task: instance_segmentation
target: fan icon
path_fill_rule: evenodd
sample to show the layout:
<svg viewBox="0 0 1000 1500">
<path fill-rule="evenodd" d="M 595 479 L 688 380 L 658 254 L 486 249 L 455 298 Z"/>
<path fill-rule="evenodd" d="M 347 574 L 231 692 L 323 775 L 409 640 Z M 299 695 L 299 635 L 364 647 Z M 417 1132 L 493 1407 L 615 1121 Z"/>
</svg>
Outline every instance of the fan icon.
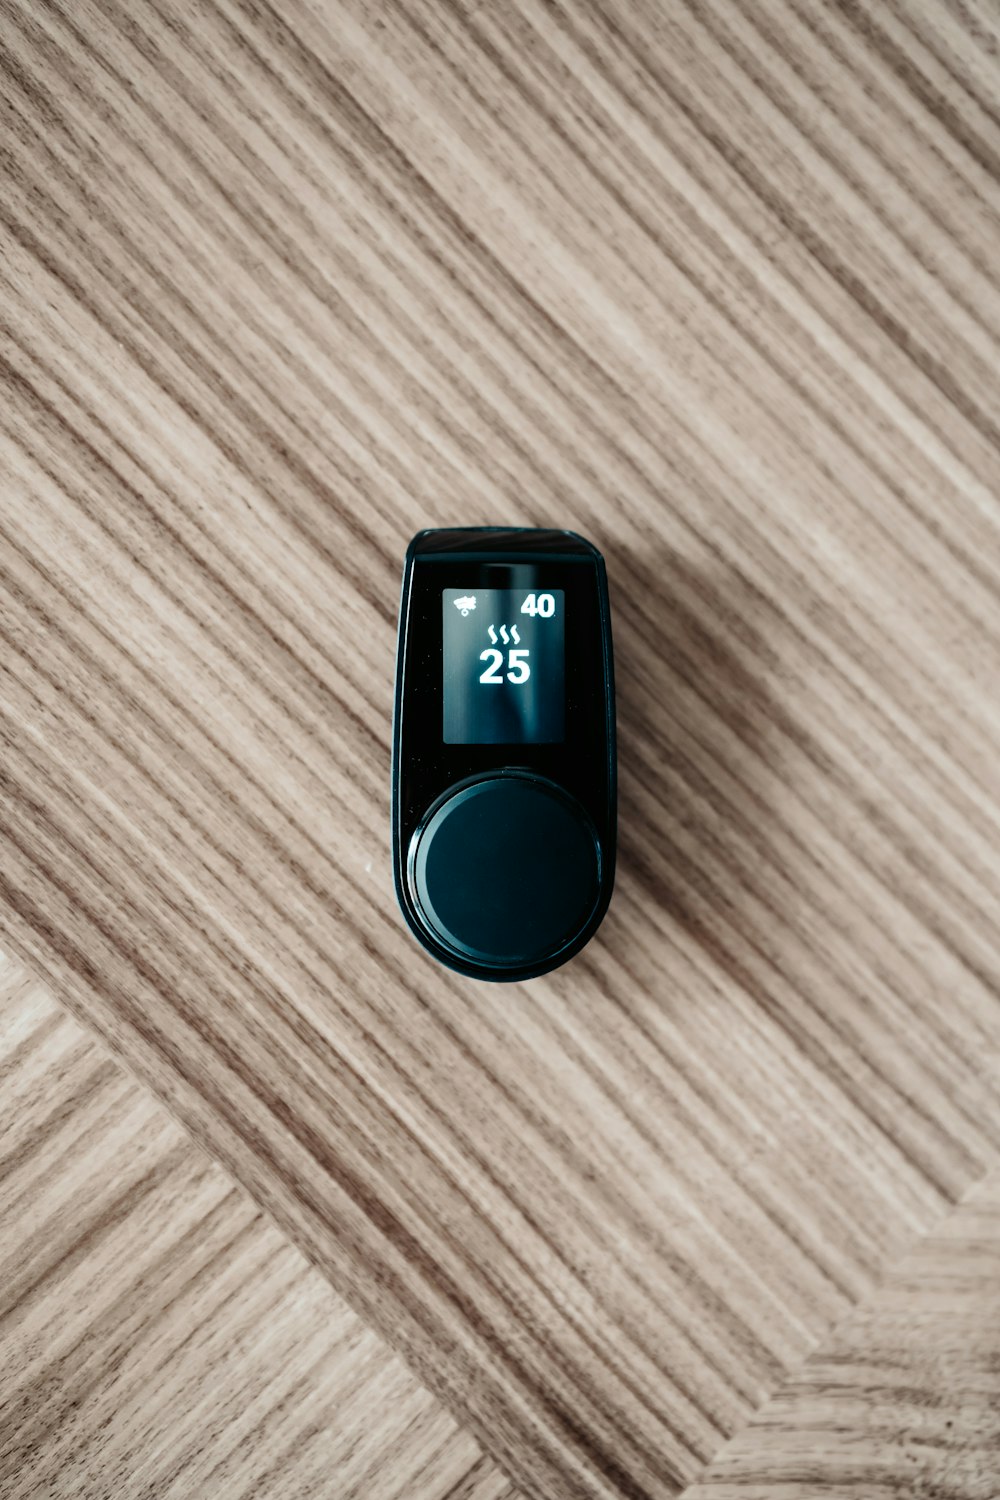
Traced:
<svg viewBox="0 0 1000 1500">
<path fill-rule="evenodd" d="M 456 608 L 459 609 L 463 617 L 467 617 L 470 611 L 475 610 L 476 606 L 476 596 L 463 596 L 453 601 Z"/>
</svg>

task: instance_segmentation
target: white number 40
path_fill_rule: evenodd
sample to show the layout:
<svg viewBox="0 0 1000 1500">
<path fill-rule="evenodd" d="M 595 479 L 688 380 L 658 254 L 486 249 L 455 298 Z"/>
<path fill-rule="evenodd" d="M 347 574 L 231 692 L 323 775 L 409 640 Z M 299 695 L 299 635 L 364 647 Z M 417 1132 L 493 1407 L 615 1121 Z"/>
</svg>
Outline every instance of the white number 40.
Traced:
<svg viewBox="0 0 1000 1500">
<path fill-rule="evenodd" d="M 553 595 L 548 593 L 537 594 L 529 593 L 521 607 L 521 613 L 527 614 L 531 616 L 537 615 L 543 618 L 551 617 L 554 613 L 555 603 Z"/>
<path fill-rule="evenodd" d="M 509 650 L 507 659 L 508 663 L 507 680 L 514 684 L 523 684 L 531 674 L 527 659 L 530 653 L 527 648 Z M 489 648 L 480 653 L 480 659 L 490 663 L 481 675 L 479 681 L 485 683 L 502 684 L 503 678 L 498 674 L 503 662 L 503 652 L 495 648 Z"/>
</svg>

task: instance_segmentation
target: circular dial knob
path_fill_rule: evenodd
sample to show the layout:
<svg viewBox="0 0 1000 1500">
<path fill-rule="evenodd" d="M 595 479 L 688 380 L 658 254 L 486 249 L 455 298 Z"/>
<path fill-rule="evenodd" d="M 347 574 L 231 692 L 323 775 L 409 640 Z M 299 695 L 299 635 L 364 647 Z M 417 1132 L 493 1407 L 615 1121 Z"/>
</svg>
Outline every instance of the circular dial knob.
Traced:
<svg viewBox="0 0 1000 1500">
<path fill-rule="evenodd" d="M 430 934 L 450 952 L 487 969 L 511 970 L 536 964 L 565 948 L 580 934 L 593 913 L 601 886 L 601 847 L 596 831 L 582 804 L 555 783 L 530 773 L 508 771 L 470 783 L 448 794 L 431 809 L 412 840 L 408 872 L 411 892 Z"/>
</svg>

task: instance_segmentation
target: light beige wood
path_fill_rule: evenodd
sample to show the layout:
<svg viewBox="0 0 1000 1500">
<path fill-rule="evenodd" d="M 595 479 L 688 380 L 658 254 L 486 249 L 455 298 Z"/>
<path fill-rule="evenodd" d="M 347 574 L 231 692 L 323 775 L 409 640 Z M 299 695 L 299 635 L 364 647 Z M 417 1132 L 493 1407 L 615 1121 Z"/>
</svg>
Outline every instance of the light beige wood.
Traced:
<svg viewBox="0 0 1000 1500">
<path fill-rule="evenodd" d="M 815 1497 L 850 1496 L 854 1500 L 884 1500 L 898 1496 L 948 1496 L 952 1500 L 993 1500 L 1000 1491 L 997 1456 L 1000 1450 L 1000 1176 L 994 1173 L 893 1269 L 871 1300 L 857 1308 L 685 1493 L 684 1500 L 806 1500 Z"/>
<path fill-rule="evenodd" d="M 109 1496 L 163 1500 L 328 1497 L 332 1500 L 511 1500 L 513 1492 L 501 1474 L 261 1214 L 193 1144 L 155 1101 L 22 970 L 0 958 L 0 1491 L 7 1500 Z"/>
<path fill-rule="evenodd" d="M 0 1485 L 5 1496 L 190 1496 L 372 1496 L 410 1500 L 516 1500 L 514 1489 L 252 1205 L 192 1144 L 156 1103 L 20 967 L 0 957 L 0 1369 Z M 685 1500 L 742 1500 L 834 1494 L 877 1497 L 931 1492 L 988 1500 L 1000 1433 L 1000 1173 L 978 1186 L 835 1332 L 683 1495 Z"/>
<path fill-rule="evenodd" d="M 2 930 L 13 947 L 101 1034 L 532 1496 L 669 1496 L 686 1486 L 909 1246 L 999 1162 L 999 670 L 997 30 L 989 12 L 934 0 L 912 7 L 589 4 L 123 4 L 45 3 L 4 9 L 3 360 Z M 391 896 L 387 801 L 394 617 L 402 549 L 418 526 L 482 521 L 573 525 L 607 551 L 613 589 L 621 742 L 621 864 L 615 903 L 598 940 L 566 970 L 526 986 L 487 990 L 437 969 L 406 937 Z"/>
</svg>

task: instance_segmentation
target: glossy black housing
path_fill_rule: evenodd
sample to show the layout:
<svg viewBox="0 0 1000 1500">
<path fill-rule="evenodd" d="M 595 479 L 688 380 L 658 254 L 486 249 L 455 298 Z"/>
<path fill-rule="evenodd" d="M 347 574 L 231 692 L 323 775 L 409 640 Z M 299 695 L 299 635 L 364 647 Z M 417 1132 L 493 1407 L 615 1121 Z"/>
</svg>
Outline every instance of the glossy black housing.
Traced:
<svg viewBox="0 0 1000 1500">
<path fill-rule="evenodd" d="M 423 531 L 413 538 L 406 552 L 400 607 L 393 736 L 392 811 L 394 881 L 401 910 L 418 940 L 445 965 L 474 977 L 501 980 L 525 979 L 557 966 L 582 948 L 602 920 L 611 897 L 615 865 L 617 782 L 613 664 L 609 599 L 604 559 L 595 547 L 574 532 L 490 527 Z M 601 891 L 592 917 L 571 945 L 543 964 L 498 973 L 465 961 L 440 945 L 422 922 L 407 881 L 407 862 L 412 840 L 433 805 L 450 789 L 468 780 L 515 767 L 545 776 L 578 799 L 596 828 L 601 848 Z M 446 744 L 443 738 L 442 589 L 512 588 L 541 591 L 561 589 L 565 592 L 565 739 L 560 743 Z"/>
</svg>

